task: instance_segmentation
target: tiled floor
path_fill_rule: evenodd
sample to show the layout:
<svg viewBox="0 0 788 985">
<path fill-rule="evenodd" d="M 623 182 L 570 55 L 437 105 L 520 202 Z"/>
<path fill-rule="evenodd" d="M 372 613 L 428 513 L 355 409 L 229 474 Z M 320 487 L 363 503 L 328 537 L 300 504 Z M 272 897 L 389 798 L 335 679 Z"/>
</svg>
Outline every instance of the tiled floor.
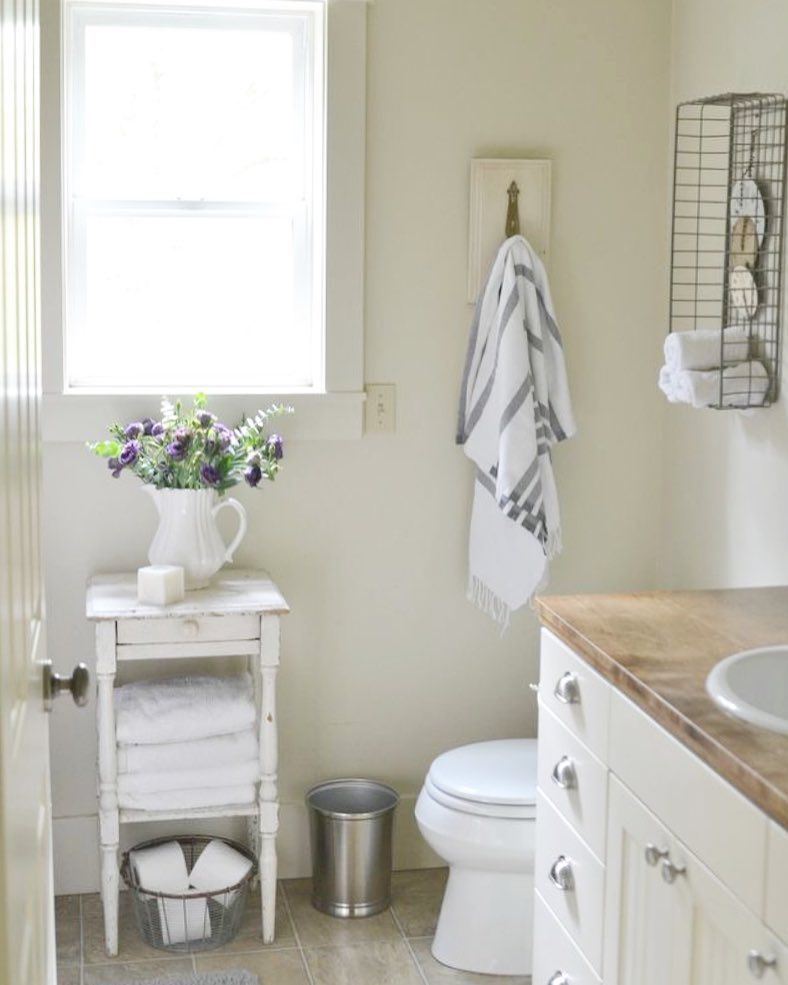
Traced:
<svg viewBox="0 0 788 985">
<path fill-rule="evenodd" d="M 394 873 L 392 909 L 373 917 L 355 920 L 337 920 L 319 913 L 310 904 L 310 880 L 292 880 L 279 883 L 276 943 L 265 947 L 260 939 L 259 900 L 253 897 L 248 903 L 244 924 L 236 940 L 222 949 L 191 957 L 168 957 L 142 943 L 137 933 L 126 893 L 121 894 L 119 955 L 108 961 L 103 949 L 103 930 L 99 900 L 96 895 L 59 897 L 56 902 L 58 960 L 58 985 L 116 985 L 187 972 L 245 968 L 258 975 L 261 985 L 489 985 L 526 985 L 531 979 L 467 974 L 444 967 L 431 956 L 430 947 L 446 877 L 444 868 Z"/>
</svg>

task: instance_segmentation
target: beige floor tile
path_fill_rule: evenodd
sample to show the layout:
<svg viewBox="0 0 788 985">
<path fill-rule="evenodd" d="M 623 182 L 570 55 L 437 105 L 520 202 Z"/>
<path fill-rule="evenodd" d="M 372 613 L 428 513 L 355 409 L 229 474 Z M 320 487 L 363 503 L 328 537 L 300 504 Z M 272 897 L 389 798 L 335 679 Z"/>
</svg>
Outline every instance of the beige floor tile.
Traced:
<svg viewBox="0 0 788 985">
<path fill-rule="evenodd" d="M 133 916 L 131 893 L 121 891 L 119 909 L 119 950 L 116 958 L 110 960 L 105 952 L 103 914 L 99 894 L 86 895 L 82 899 L 84 964 L 105 963 L 109 961 L 126 962 L 161 959 L 164 953 L 147 945 L 140 936 Z"/>
<path fill-rule="evenodd" d="M 530 985 L 532 979 L 528 976 L 494 976 L 464 972 L 446 967 L 437 961 L 431 954 L 431 940 L 415 940 L 410 942 L 419 964 L 427 980 L 430 985 L 492 985 Z"/>
<path fill-rule="evenodd" d="M 284 885 L 296 929 L 303 946 L 342 945 L 373 941 L 395 940 L 402 937 L 389 911 L 369 917 L 349 920 L 331 917 L 316 910 L 311 903 L 311 880 L 306 879 L 284 881 Z"/>
<path fill-rule="evenodd" d="M 57 896 L 55 900 L 56 946 L 57 962 L 62 963 L 78 963 L 80 959 L 81 936 L 80 925 L 79 896 Z"/>
<path fill-rule="evenodd" d="M 425 937 L 434 935 L 448 874 L 448 868 L 427 869 L 393 872 L 392 886 L 393 909 L 407 937 Z"/>
<path fill-rule="evenodd" d="M 336 947 L 319 947 L 306 949 L 305 953 L 315 985 L 423 985 L 422 979 L 405 942 L 401 938 L 397 941 L 379 941 Z"/>
<path fill-rule="evenodd" d="M 245 969 L 258 976 L 261 985 L 308 985 L 308 979 L 300 953 L 296 948 L 272 949 L 252 953 L 231 955 L 221 952 L 214 952 L 210 955 L 197 955 L 196 964 L 198 972 L 204 972 L 234 969 Z"/>
<path fill-rule="evenodd" d="M 135 962 L 131 963 L 120 962 L 98 965 L 84 966 L 84 985 L 127 985 L 127 983 L 178 975 L 189 975 L 193 973 L 192 961 L 187 958 Z"/>
<path fill-rule="evenodd" d="M 295 946 L 295 935 L 285 904 L 283 891 L 280 884 L 277 893 L 275 935 L 275 942 L 271 945 L 264 945 L 262 939 L 260 899 L 259 893 L 249 894 L 241 926 L 235 939 L 220 949 L 219 953 L 246 952 L 271 947 L 286 947 Z"/>
<path fill-rule="evenodd" d="M 79 964 L 65 965 L 58 964 L 57 969 L 57 985 L 80 985 L 80 968 Z"/>
</svg>

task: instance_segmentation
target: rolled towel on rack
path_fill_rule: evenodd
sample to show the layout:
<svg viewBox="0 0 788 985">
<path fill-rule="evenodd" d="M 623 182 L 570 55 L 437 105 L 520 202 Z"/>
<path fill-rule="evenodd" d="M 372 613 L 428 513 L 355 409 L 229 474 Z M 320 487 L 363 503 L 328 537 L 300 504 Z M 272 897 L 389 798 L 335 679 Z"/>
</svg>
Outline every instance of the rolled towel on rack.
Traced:
<svg viewBox="0 0 788 985">
<path fill-rule="evenodd" d="M 186 770 L 198 767 L 211 768 L 257 760 L 259 756 L 257 735 L 254 728 L 234 733 L 187 741 L 144 745 L 118 745 L 118 770 L 122 773 L 148 773 Z"/>
<path fill-rule="evenodd" d="M 246 673 L 239 676 L 221 677 L 197 676 L 127 684 L 115 689 L 116 734 L 118 742 L 125 745 L 138 744 L 142 745 L 184 741 L 234 733 L 252 727 L 256 720 L 251 674 Z"/>
<path fill-rule="evenodd" d="M 672 371 L 717 369 L 721 365 L 731 365 L 747 361 L 749 356 L 750 336 L 748 327 L 735 325 L 722 329 L 701 329 L 673 332 L 666 337 L 664 345 L 665 366 Z"/>
<path fill-rule="evenodd" d="M 122 773 L 118 775 L 118 795 L 156 793 L 175 789 L 182 790 L 199 790 L 241 785 L 257 782 L 260 778 L 260 762 L 256 759 L 244 763 L 190 770 L 138 773 Z"/>
<path fill-rule="evenodd" d="M 256 796 L 256 784 L 243 784 L 241 785 L 199 789 L 170 790 L 148 793 L 118 792 L 118 801 L 120 809 L 160 812 L 178 810 L 248 805 L 254 803 Z"/>
<path fill-rule="evenodd" d="M 691 404 L 694 408 L 713 407 L 720 405 L 720 387 L 722 374 L 722 407 L 750 407 L 763 405 L 771 383 L 765 367 L 759 361 L 747 361 L 727 368 L 721 374 L 719 370 L 703 371 L 672 371 L 665 365 L 660 371 L 659 386 L 670 402 Z"/>
</svg>

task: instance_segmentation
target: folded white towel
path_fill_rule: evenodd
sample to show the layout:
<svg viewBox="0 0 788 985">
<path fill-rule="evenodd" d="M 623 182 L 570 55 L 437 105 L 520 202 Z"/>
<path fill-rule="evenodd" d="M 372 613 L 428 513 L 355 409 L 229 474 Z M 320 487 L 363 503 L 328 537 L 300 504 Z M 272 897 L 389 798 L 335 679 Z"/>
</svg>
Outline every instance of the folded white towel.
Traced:
<svg viewBox="0 0 788 985">
<path fill-rule="evenodd" d="M 715 406 L 720 404 L 720 371 L 672 371 L 664 365 L 659 374 L 659 386 L 670 402 L 689 404 L 696 408 Z M 722 373 L 722 405 L 728 407 L 761 406 L 765 400 L 769 387 L 769 376 L 763 365 L 756 361 L 748 361 L 726 368 Z"/>
<path fill-rule="evenodd" d="M 115 692 L 116 731 L 118 743 L 143 745 L 183 741 L 233 733 L 252 727 L 256 717 L 251 676 L 246 673 L 240 676 L 226 677 L 188 677 L 157 681 L 147 681 L 120 686 Z"/>
<path fill-rule="evenodd" d="M 665 366 L 672 371 L 692 370 L 705 370 L 717 368 L 722 364 L 729 365 L 748 360 L 750 343 L 749 330 L 746 325 L 726 327 L 722 332 L 718 329 L 702 329 L 673 332 L 666 337 L 664 345 Z"/>
<path fill-rule="evenodd" d="M 130 851 L 130 863 L 140 888 L 152 892 L 159 892 L 175 894 L 188 893 L 190 884 L 189 874 L 182 848 L 176 840 L 157 845 Z"/>
<path fill-rule="evenodd" d="M 260 778 L 260 762 L 256 759 L 242 763 L 225 766 L 175 771 L 136 773 L 122 773 L 118 775 L 118 794 L 136 794 L 164 792 L 171 790 L 200 790 L 242 785 L 257 782 Z"/>
<path fill-rule="evenodd" d="M 211 937 L 211 926 L 207 898 L 181 899 L 157 899 L 162 941 L 166 945 L 198 941 Z"/>
<path fill-rule="evenodd" d="M 253 803 L 256 795 L 256 785 L 251 783 L 241 785 L 199 789 L 170 790 L 148 793 L 119 792 L 118 799 L 119 806 L 123 809 L 129 809 L 151 811 L 168 811 L 197 808 L 222 807 L 232 805 L 244 805 Z"/>
<path fill-rule="evenodd" d="M 255 729 L 248 729 L 240 732 L 189 741 L 143 745 L 119 745 L 117 752 L 119 773 L 143 773 L 177 771 L 187 769 L 216 767 L 246 762 L 259 759 L 258 741 Z"/>
<path fill-rule="evenodd" d="M 222 841 L 213 840 L 202 851 L 194 866 L 190 875 L 191 886 L 204 892 L 211 892 L 234 886 L 244 878 L 252 867 L 252 861 Z M 217 896 L 216 902 L 229 907 L 238 893 L 230 893 L 228 897 Z"/>
</svg>

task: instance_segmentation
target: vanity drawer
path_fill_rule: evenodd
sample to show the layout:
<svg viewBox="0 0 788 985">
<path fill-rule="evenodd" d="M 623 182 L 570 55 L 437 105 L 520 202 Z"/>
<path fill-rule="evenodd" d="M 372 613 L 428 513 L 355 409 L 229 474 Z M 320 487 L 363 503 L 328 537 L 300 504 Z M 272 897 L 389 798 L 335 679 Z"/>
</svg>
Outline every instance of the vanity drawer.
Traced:
<svg viewBox="0 0 788 985">
<path fill-rule="evenodd" d="M 607 767 L 588 750 L 585 745 L 548 710 L 540 699 L 538 755 L 538 784 L 544 794 L 581 835 L 597 856 L 603 859 L 605 851 L 608 774 Z"/>
<path fill-rule="evenodd" d="M 535 893 L 534 909 L 534 953 L 532 979 L 532 985 L 549 985 L 556 980 L 556 976 L 564 975 L 567 981 L 575 985 L 600 985 L 600 980 L 542 898 L 539 893 Z"/>
<path fill-rule="evenodd" d="M 587 846 L 542 793 L 537 791 L 537 836 L 535 870 L 535 887 L 565 929 L 576 943 L 597 974 L 601 970 L 603 911 L 604 867 Z"/>
<path fill-rule="evenodd" d="M 152 619 L 119 620 L 117 624 L 117 643 L 122 644 L 184 643 L 245 640 L 260 638 L 260 617 L 253 615 L 233 615 L 231 616 L 204 616 Z"/>
<path fill-rule="evenodd" d="M 765 907 L 764 919 L 769 926 L 783 941 L 788 941 L 788 831 L 771 820 L 768 826 Z"/>
<path fill-rule="evenodd" d="M 568 647 L 547 629 L 541 629 L 541 655 L 539 695 L 543 705 L 556 715 L 559 720 L 585 743 L 591 751 L 603 761 L 607 762 L 610 685 Z"/>
</svg>

